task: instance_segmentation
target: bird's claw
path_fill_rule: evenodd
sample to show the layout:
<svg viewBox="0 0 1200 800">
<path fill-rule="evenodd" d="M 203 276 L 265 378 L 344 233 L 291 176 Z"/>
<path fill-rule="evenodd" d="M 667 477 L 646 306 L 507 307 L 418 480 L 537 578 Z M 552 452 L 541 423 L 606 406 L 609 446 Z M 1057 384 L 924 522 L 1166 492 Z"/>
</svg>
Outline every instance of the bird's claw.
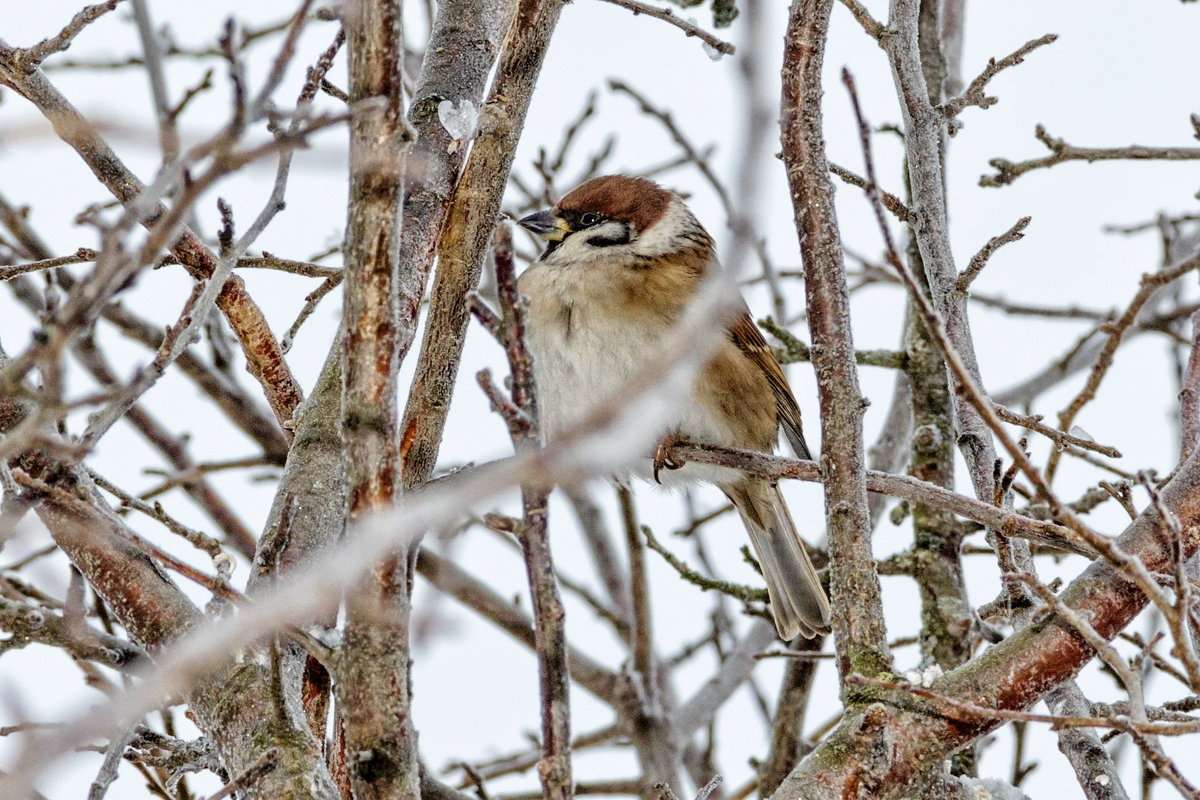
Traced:
<svg viewBox="0 0 1200 800">
<path fill-rule="evenodd" d="M 661 469 L 676 470 L 682 468 L 684 464 L 671 460 L 668 455 L 670 448 L 682 440 L 677 434 L 668 434 L 657 445 L 653 459 L 653 477 L 656 483 L 662 484 L 659 475 Z"/>
</svg>

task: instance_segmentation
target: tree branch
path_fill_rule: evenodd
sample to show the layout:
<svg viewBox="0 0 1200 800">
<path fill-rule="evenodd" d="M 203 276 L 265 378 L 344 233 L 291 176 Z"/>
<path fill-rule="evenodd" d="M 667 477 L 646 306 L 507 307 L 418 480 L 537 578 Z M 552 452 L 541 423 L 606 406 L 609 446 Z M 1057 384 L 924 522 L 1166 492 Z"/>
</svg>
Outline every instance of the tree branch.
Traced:
<svg viewBox="0 0 1200 800">
<path fill-rule="evenodd" d="M 122 204 L 132 205 L 147 189 L 125 166 L 89 123 L 45 77 L 39 69 L 22 64 L 8 45 L 0 41 L 0 73 L 44 114 L 62 140 L 75 149 L 96 176 Z M 224 282 L 216 299 L 217 306 L 226 317 L 242 345 L 250 371 L 261 384 L 271 406 L 281 423 L 290 421 L 302 394 L 260 309 L 248 295 L 240 278 L 232 275 Z M 169 243 L 172 251 L 198 280 L 210 278 L 216 273 L 219 260 L 195 234 L 184 228 L 176 241 Z M 151 228 L 160 217 L 168 212 L 155 202 L 141 222 Z"/>
<path fill-rule="evenodd" d="M 467 298 L 476 286 L 531 97 L 549 41 L 563 6 L 563 0 L 519 0 L 488 98 L 479 114 L 478 134 L 463 172 L 453 191 L 438 245 L 438 266 L 431 295 L 428 320 L 417 369 L 401 427 L 405 486 L 410 487 L 426 482 L 434 469 L 462 350 L 468 317 Z"/>
<path fill-rule="evenodd" d="M 1170 147 L 1149 147 L 1137 145 L 1113 148 L 1089 148 L 1070 145 L 1063 140 L 1050 136 L 1043 125 L 1039 124 L 1035 127 L 1035 137 L 1050 151 L 1050 155 L 1037 159 L 1015 162 L 1000 158 L 991 159 L 988 164 L 998 170 L 994 175 L 982 175 L 978 184 L 983 187 L 999 187 L 1011 184 L 1019 177 L 1031 171 L 1050 167 L 1070 161 L 1084 161 L 1088 163 L 1105 160 L 1156 160 L 1179 161 L 1200 159 L 1200 148 Z"/>
<path fill-rule="evenodd" d="M 709 33 L 692 22 L 680 18 L 669 8 L 659 8 L 633 0 L 604 0 L 632 11 L 635 16 L 643 14 L 666 22 L 684 31 L 686 37 L 697 37 L 709 48 L 721 55 L 731 55 L 735 53 L 735 47 L 731 44 L 720 39 Z"/>
<path fill-rule="evenodd" d="M 372 100 L 382 103 L 378 112 L 356 116 L 350 124 L 350 184 L 344 248 L 345 276 L 341 421 L 346 490 L 346 522 L 351 525 L 394 503 L 400 494 L 399 437 L 396 424 L 399 357 L 397 268 L 400 201 L 406 161 L 404 149 L 411 136 L 404 123 L 402 86 L 404 37 L 399 5 L 391 0 L 361 0 L 347 7 L 345 18 L 351 104 Z M 410 647 L 411 586 L 408 548 L 400 548 L 383 559 L 347 597 L 344 655 L 337 664 L 334 684 L 338 700 L 338 716 L 353 796 L 365 800 L 416 796 L 419 792 L 420 768 L 410 706 Z"/>
<path fill-rule="evenodd" d="M 832 601 L 839 611 L 833 618 L 839 670 L 843 678 L 855 671 L 873 674 L 890 668 L 878 579 L 870 552 L 870 516 L 867 506 L 862 419 L 864 405 L 858 384 L 849 315 L 848 293 L 821 125 L 821 79 L 825 39 L 833 0 L 795 0 L 791 7 L 785 43 L 782 112 L 783 157 L 791 191 L 796 227 L 807 278 L 805 285 L 823 427 L 822 454 L 831 572 Z"/>
</svg>

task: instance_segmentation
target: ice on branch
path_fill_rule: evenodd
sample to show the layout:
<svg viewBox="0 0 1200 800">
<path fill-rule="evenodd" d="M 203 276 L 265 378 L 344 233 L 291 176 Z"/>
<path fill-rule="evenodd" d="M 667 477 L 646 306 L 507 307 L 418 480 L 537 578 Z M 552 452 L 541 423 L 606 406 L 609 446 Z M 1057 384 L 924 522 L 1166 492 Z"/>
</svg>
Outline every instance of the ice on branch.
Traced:
<svg viewBox="0 0 1200 800">
<path fill-rule="evenodd" d="M 469 141 L 476 131 L 478 124 L 478 110 L 470 100 L 463 99 L 457 103 L 451 100 L 442 100 L 437 106 L 439 121 L 443 127 L 453 140 L 448 151 L 453 152 L 464 142 Z"/>
</svg>

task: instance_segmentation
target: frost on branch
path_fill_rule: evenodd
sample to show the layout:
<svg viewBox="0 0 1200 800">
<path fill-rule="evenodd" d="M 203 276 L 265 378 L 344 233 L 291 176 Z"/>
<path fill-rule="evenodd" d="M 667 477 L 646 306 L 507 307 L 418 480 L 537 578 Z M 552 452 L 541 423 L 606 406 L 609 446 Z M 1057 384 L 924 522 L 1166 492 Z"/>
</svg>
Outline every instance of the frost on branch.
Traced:
<svg viewBox="0 0 1200 800">
<path fill-rule="evenodd" d="M 439 120 L 443 127 L 453 140 L 448 152 L 454 152 L 464 141 L 469 141 L 476 131 L 478 124 L 478 108 L 469 100 L 464 99 L 456 103 L 451 100 L 442 100 L 437 107 Z"/>
</svg>

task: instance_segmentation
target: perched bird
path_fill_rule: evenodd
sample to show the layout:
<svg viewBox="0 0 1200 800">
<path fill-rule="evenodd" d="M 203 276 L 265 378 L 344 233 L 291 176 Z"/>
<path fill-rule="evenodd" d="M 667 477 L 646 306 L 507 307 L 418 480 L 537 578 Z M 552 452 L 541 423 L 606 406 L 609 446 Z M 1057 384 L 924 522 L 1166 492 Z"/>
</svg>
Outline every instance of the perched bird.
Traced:
<svg viewBox="0 0 1200 800">
<path fill-rule="evenodd" d="M 520 219 L 520 225 L 549 241 L 544 253 L 519 277 L 518 288 L 529 301 L 528 346 L 533 356 L 543 434 L 549 439 L 580 421 L 591 407 L 618 393 L 627 380 L 659 355 L 666 335 L 696 293 L 703 274 L 718 265 L 713 241 L 679 196 L 646 179 L 618 175 L 590 179 L 563 197 L 555 207 Z M 802 434 L 799 409 L 774 354 L 742 303 L 741 312 L 728 327 L 728 334 L 700 372 L 689 396 L 679 400 L 661 435 L 764 452 L 773 451 L 781 427 L 798 457 L 811 458 Z M 667 477 L 670 481 L 701 479 L 716 484 L 734 504 L 744 522 L 766 580 L 771 609 L 780 638 L 790 640 L 800 633 L 808 638 L 829 630 L 829 603 L 777 485 L 768 480 L 729 468 L 689 464 Z"/>
</svg>

